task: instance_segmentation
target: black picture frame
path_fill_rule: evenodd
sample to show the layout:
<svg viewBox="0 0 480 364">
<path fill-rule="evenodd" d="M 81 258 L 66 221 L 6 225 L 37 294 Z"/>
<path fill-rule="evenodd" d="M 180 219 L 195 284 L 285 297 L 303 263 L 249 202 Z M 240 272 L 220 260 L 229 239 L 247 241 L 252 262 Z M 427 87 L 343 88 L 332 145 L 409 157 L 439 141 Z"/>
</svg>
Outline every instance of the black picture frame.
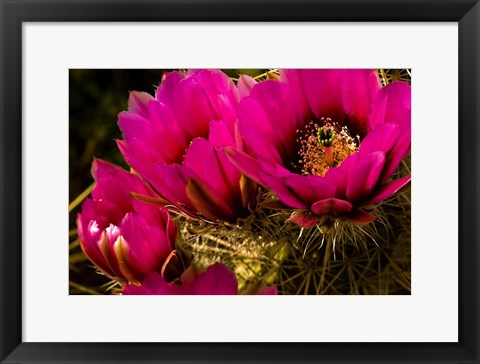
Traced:
<svg viewBox="0 0 480 364">
<path fill-rule="evenodd" d="M 198 0 L 128 0 L 118 1 L 98 0 L 0 0 L 1 24 L 0 103 L 0 203 L 0 359 L 2 363 L 120 363 L 207 363 L 340 362 L 344 363 L 369 362 L 401 363 L 405 362 L 480 363 L 480 357 L 480 304 L 479 193 L 480 139 L 479 134 L 480 70 L 480 5 L 478 0 L 395 0 L 391 1 L 363 0 L 301 0 L 297 1 L 277 0 Z M 114 22 L 183 21 L 342 21 L 458 22 L 459 41 L 459 229 L 459 343 L 453 343 L 42 343 L 22 342 L 22 95 L 22 22 L 95 22 L 100 21 Z M 455 198 L 446 192 L 441 198 Z"/>
</svg>

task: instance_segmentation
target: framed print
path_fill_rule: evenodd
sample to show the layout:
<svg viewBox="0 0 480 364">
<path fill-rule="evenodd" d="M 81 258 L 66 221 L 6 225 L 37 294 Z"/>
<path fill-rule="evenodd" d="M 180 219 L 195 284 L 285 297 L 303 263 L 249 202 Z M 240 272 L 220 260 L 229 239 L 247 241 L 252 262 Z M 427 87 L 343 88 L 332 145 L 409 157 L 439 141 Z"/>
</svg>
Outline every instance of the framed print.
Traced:
<svg viewBox="0 0 480 364">
<path fill-rule="evenodd" d="M 1 320 L 1 363 L 72 362 L 424 362 L 479 363 L 478 267 L 479 63 L 480 6 L 477 1 L 267 2 L 232 1 L 228 2 L 41 1 L 21 2 L 2 0 L 1 61 Z"/>
</svg>

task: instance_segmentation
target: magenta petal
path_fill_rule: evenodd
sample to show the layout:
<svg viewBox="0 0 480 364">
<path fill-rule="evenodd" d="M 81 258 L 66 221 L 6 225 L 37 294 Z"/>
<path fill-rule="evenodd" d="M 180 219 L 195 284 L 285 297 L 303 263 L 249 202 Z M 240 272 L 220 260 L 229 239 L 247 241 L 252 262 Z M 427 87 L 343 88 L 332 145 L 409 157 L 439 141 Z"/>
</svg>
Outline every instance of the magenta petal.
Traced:
<svg viewBox="0 0 480 364">
<path fill-rule="evenodd" d="M 307 69 L 298 71 L 303 87 L 305 93 L 311 109 L 317 118 L 326 117 L 330 117 L 338 121 L 342 121 L 344 117 L 342 94 L 342 86 L 340 81 L 342 76 L 342 70 L 328 69 L 316 69 L 314 70 Z"/>
<path fill-rule="evenodd" d="M 305 205 L 309 206 L 316 201 L 331 197 L 333 197 L 335 193 L 335 187 L 328 179 L 317 176 L 306 176 L 295 174 L 284 178 L 285 183 L 291 191 L 303 201 Z"/>
<path fill-rule="evenodd" d="M 156 92 L 156 99 L 166 104 L 173 105 L 174 96 L 174 92 L 177 86 L 186 76 L 184 73 L 178 72 L 172 72 L 170 73 L 166 73 L 164 78 L 162 82 L 159 86 Z"/>
<path fill-rule="evenodd" d="M 174 283 L 168 283 L 156 272 L 147 275 L 140 286 L 127 285 L 122 293 L 125 295 L 236 295 L 238 292 L 238 284 L 234 273 L 221 263 L 217 263 L 207 268 L 205 272 L 194 274 L 192 268 L 181 275 L 182 285 Z"/>
<path fill-rule="evenodd" d="M 153 163 L 155 163 L 154 159 L 150 158 L 152 157 L 138 152 L 138 149 L 135 144 L 129 144 L 122 140 L 116 140 L 117 146 L 128 165 L 132 167 L 136 171 L 149 181 L 155 178 L 155 174 L 153 170 Z"/>
<path fill-rule="evenodd" d="M 364 225 L 374 221 L 378 218 L 377 217 L 371 214 L 360 211 L 356 211 L 356 212 L 348 216 L 348 220 L 358 225 Z"/>
<path fill-rule="evenodd" d="M 124 276 L 126 281 L 136 284 L 142 277 L 146 272 L 141 270 L 142 264 L 138 257 L 132 254 L 132 246 L 126 241 L 122 235 L 120 235 L 113 244 L 113 247 L 116 259 L 116 264 L 118 264 L 121 275 Z"/>
<path fill-rule="evenodd" d="M 398 167 L 407 154 L 409 153 L 411 145 L 411 129 L 409 128 L 403 131 L 403 134 L 399 138 L 396 145 L 393 149 L 388 155 L 386 160 L 385 165 L 381 178 L 381 182 L 383 183 L 388 180 L 393 173 Z"/>
<path fill-rule="evenodd" d="M 176 239 L 176 234 L 172 237 L 167 234 L 166 228 L 160 221 L 157 225 L 147 224 L 143 227 L 144 235 L 146 236 L 147 240 L 146 240 L 157 258 L 157 264 L 159 263 L 163 264 L 168 257 L 172 252 L 175 247 Z M 174 222 L 169 219 L 169 222 L 174 224 Z"/>
<path fill-rule="evenodd" d="M 233 132 L 234 126 L 235 121 L 236 123 L 237 117 L 237 107 L 238 105 L 236 100 L 232 100 L 225 95 L 218 95 L 218 110 L 219 119 L 223 120 L 231 131 Z"/>
<path fill-rule="evenodd" d="M 125 242 L 125 241 L 118 227 L 111 224 L 107 229 L 105 229 L 103 234 L 105 238 L 101 241 L 99 241 L 99 248 L 101 251 L 114 274 L 113 276 L 122 281 L 129 282 L 127 281 L 137 282 L 137 278 L 140 278 L 140 271 L 136 270 L 137 264 L 126 263 L 126 259 L 116 250 L 116 245 L 121 244 L 118 242 Z"/>
<path fill-rule="evenodd" d="M 207 137 L 209 125 L 210 121 L 218 119 L 218 116 L 213 109 L 211 104 L 205 93 L 203 85 L 199 84 L 198 79 L 194 75 L 181 81 L 175 90 L 174 97 L 174 104 L 175 112 L 178 117 L 180 123 L 184 129 L 188 131 L 191 137 Z"/>
<path fill-rule="evenodd" d="M 400 179 L 394 181 L 384 186 L 373 192 L 374 196 L 369 200 L 364 203 L 365 205 L 374 204 L 381 202 L 388 198 L 409 184 L 411 180 L 411 176 L 407 176 Z"/>
<path fill-rule="evenodd" d="M 240 132 L 244 138 L 247 145 L 253 151 L 257 158 L 263 160 L 274 163 L 283 163 L 283 157 L 285 157 L 286 151 L 282 140 L 276 134 L 268 114 L 258 102 L 251 97 L 247 97 L 240 102 L 238 114 L 239 121 L 238 123 Z"/>
<path fill-rule="evenodd" d="M 261 184 L 260 171 L 263 169 L 258 161 L 247 154 L 239 150 L 229 147 L 227 147 L 222 150 L 232 163 L 244 174 L 256 182 Z"/>
<path fill-rule="evenodd" d="M 210 128 L 209 132 L 208 139 L 211 145 L 219 148 L 223 148 L 229 146 L 234 147 L 236 144 L 234 139 L 234 135 L 228 128 L 224 121 L 212 121 L 210 124 Z"/>
<path fill-rule="evenodd" d="M 238 294 L 238 284 L 234 273 L 224 265 L 220 263 L 216 263 L 215 265 L 209 266 L 205 272 L 200 274 L 197 276 L 192 288 L 192 294 L 201 295 L 234 295 Z"/>
<path fill-rule="evenodd" d="M 123 295 L 177 295 L 186 294 L 185 290 L 182 286 L 172 283 L 168 283 L 162 278 L 158 272 L 152 272 L 145 277 L 140 286 L 128 285 L 124 288 Z"/>
<path fill-rule="evenodd" d="M 211 69 L 204 69 L 202 70 L 195 70 L 190 73 L 189 77 L 196 78 L 200 84 L 204 87 L 206 95 L 211 99 L 213 104 L 215 105 L 217 95 L 222 95 L 226 97 L 233 102 L 238 101 L 237 91 L 233 82 L 225 73 L 219 70 Z"/>
<path fill-rule="evenodd" d="M 277 295 L 278 293 L 277 287 L 274 285 L 266 287 L 260 289 L 257 293 L 257 295 Z"/>
<path fill-rule="evenodd" d="M 131 285 L 132 284 L 126 285 L 122 293 L 124 295 L 151 295 L 156 294 L 160 285 L 161 285 L 163 280 L 160 275 L 156 272 L 152 272 L 143 279 L 141 286 Z"/>
<path fill-rule="evenodd" d="M 393 82 L 381 89 L 377 94 L 373 102 L 372 111 L 370 118 L 370 129 L 374 128 L 378 125 L 384 123 L 394 123 L 399 124 L 402 128 L 406 127 L 407 129 L 411 124 L 411 87 L 405 82 Z"/>
<path fill-rule="evenodd" d="M 138 114 L 143 117 L 148 118 L 149 114 L 148 103 L 153 100 L 154 100 L 153 96 L 146 92 L 142 92 L 132 91 L 130 94 L 128 102 L 128 111 Z"/>
<path fill-rule="evenodd" d="M 234 207 L 235 206 L 241 205 L 241 200 L 239 180 L 240 180 L 240 173 L 237 168 L 233 165 L 223 153 L 219 151 L 203 138 L 198 138 L 193 141 L 186 154 L 185 159 L 185 166 L 189 167 L 197 173 L 201 180 L 208 183 L 219 196 L 220 198 Z"/>
<path fill-rule="evenodd" d="M 301 79 L 300 70 L 292 69 L 280 69 L 280 76 L 281 80 L 287 83 L 289 87 L 290 91 L 290 96 L 292 100 L 292 104 L 294 105 L 294 110 L 297 122 L 297 128 L 302 128 L 305 120 L 310 120 L 312 117 L 312 112 L 310 109 L 307 98 L 302 86 Z"/>
<path fill-rule="evenodd" d="M 205 179 L 209 176 L 204 173 L 209 173 L 203 168 L 206 154 L 212 154 L 212 147 L 206 139 L 202 138 L 195 138 L 192 142 L 186 152 L 185 156 L 184 165 L 189 168 L 196 172 L 197 176 L 201 179 Z"/>
<path fill-rule="evenodd" d="M 351 211 L 353 207 L 352 204 L 347 201 L 339 199 L 334 198 L 325 199 L 320 201 L 315 202 L 311 207 L 312 213 L 319 216 L 328 215 L 337 216 Z"/>
<path fill-rule="evenodd" d="M 283 203 L 290 207 L 302 209 L 307 208 L 307 204 L 300 199 L 293 190 L 289 187 L 285 181 L 285 177 L 275 177 L 270 175 L 266 173 L 260 172 L 260 178 L 262 182 L 261 184 L 266 186 L 270 188 Z"/>
<path fill-rule="evenodd" d="M 137 177 L 132 175 L 120 167 L 112 163 L 103 160 L 98 158 L 94 158 L 92 163 L 91 172 L 93 177 L 97 183 L 96 187 L 100 188 L 102 186 L 98 186 L 105 180 L 117 180 L 117 184 L 125 186 L 132 180 L 138 181 L 140 186 L 141 184 Z"/>
<path fill-rule="evenodd" d="M 90 211 L 90 216 L 95 216 L 96 219 L 101 218 L 106 218 L 109 223 L 117 224 L 126 213 L 132 210 L 132 205 L 131 192 L 139 193 L 143 195 L 152 196 L 153 192 L 135 175 L 127 172 L 119 167 L 107 162 L 97 159 L 96 158 L 92 164 L 92 171 L 96 184 L 92 192 L 92 196 L 95 201 L 86 203 L 84 213 Z M 107 225 L 102 224 L 102 229 L 106 228 Z M 88 207 L 92 204 L 92 208 Z"/>
<path fill-rule="evenodd" d="M 164 229 L 167 240 L 170 241 L 170 248 L 174 250 L 177 237 L 178 233 L 177 226 L 173 219 L 171 219 L 169 213 L 165 208 L 161 208 L 159 211 L 163 222 L 162 229 Z"/>
<path fill-rule="evenodd" d="M 241 203 L 240 182 L 241 173 L 222 151 L 213 146 L 211 154 L 206 155 L 204 166 L 205 170 L 210 171 L 209 179 L 210 183 L 219 193 L 225 200 L 232 204 Z"/>
<path fill-rule="evenodd" d="M 96 184 L 92 192 L 92 197 L 99 202 L 106 205 L 111 204 L 115 205 L 114 209 L 107 211 L 115 216 L 122 216 L 132 208 L 130 192 L 135 192 L 150 196 L 152 193 L 137 176 L 128 172 L 117 166 L 99 159 L 95 159 L 92 164 L 92 174 L 96 182 Z M 96 209 L 100 208 L 97 204 Z M 114 223 L 120 222 L 115 220 Z M 106 209 L 101 210 L 105 212 Z"/>
<path fill-rule="evenodd" d="M 343 170 L 338 168 L 332 168 L 325 174 L 325 178 L 327 178 L 335 187 L 335 192 L 334 196 L 338 198 L 345 199 L 346 197 L 346 193 L 348 181 L 348 174 Z"/>
<path fill-rule="evenodd" d="M 349 201 L 354 202 L 360 199 L 367 197 L 371 192 L 377 183 L 385 163 L 385 154 L 382 152 L 375 152 L 361 157 L 358 163 L 355 167 L 349 174 L 349 179 L 346 194 Z"/>
<path fill-rule="evenodd" d="M 311 215 L 309 212 L 303 211 L 297 211 L 293 213 L 292 214 L 285 222 L 292 222 L 300 226 L 300 227 L 308 229 L 313 227 L 320 221 L 319 217 Z"/>
<path fill-rule="evenodd" d="M 130 193 L 132 204 L 132 211 L 141 216 L 147 223 L 164 228 L 164 224 L 159 219 L 159 212 L 164 206 L 170 204 L 165 199 L 158 195 L 152 196 L 147 195 L 140 193 L 134 192 Z"/>
<path fill-rule="evenodd" d="M 153 134 L 150 122 L 146 119 L 137 114 L 126 112 L 121 112 L 118 117 L 118 124 L 121 130 L 124 139 L 123 144 L 120 148 L 128 149 L 131 153 L 139 155 L 133 158 L 135 159 L 139 159 L 150 165 L 163 160 L 161 149 L 153 147 L 157 141 L 158 143 L 158 136 Z"/>
<path fill-rule="evenodd" d="M 253 89 L 250 98 L 256 101 L 266 113 L 265 118 L 269 119 L 269 123 L 273 132 L 269 134 L 264 142 L 268 142 L 274 138 L 277 149 L 284 148 L 280 152 L 285 162 L 290 154 L 296 147 L 296 136 L 297 124 L 295 115 L 293 110 L 296 105 L 293 105 L 289 87 L 284 83 L 272 80 L 268 80 L 260 83 Z M 239 120 L 242 120 L 241 115 L 239 110 Z M 260 128 L 257 123 L 256 129 Z"/>
<path fill-rule="evenodd" d="M 328 179 L 333 186 L 335 186 L 335 197 L 345 199 L 346 197 L 346 192 L 350 174 L 352 170 L 356 167 L 359 157 L 359 153 L 357 152 L 346 158 L 341 165 L 335 168 L 330 168 L 325 175 L 325 179 Z"/>
<path fill-rule="evenodd" d="M 170 165 L 159 164 L 155 166 L 156 178 L 151 180 L 150 181 L 157 191 L 169 201 L 173 204 L 179 207 L 190 207 L 191 204 L 186 192 L 187 179 L 196 175 L 190 168 L 174 164 Z"/>
<path fill-rule="evenodd" d="M 163 103 L 155 101 L 151 101 L 145 106 L 143 111 L 138 105 L 135 110 L 140 113 L 128 112 L 123 112 L 118 115 L 118 123 L 125 141 L 134 152 L 140 154 L 142 159 L 148 159 L 150 164 L 161 162 L 176 162 L 182 157 L 183 151 L 187 145 L 187 136 L 185 130 L 180 126 L 172 109 Z M 136 104 L 140 104 L 135 97 L 131 96 Z"/>
<path fill-rule="evenodd" d="M 282 165 L 278 164 L 271 164 L 264 162 L 260 162 L 261 168 L 261 170 L 267 174 L 272 176 L 276 178 L 287 177 L 294 175 L 292 172 L 287 169 Z"/>
<path fill-rule="evenodd" d="M 206 218 L 212 221 L 216 221 L 217 219 L 225 221 L 231 221 L 233 216 L 233 210 L 222 198 L 217 191 L 214 190 L 209 183 L 194 178 L 190 178 L 187 183 L 186 188 L 186 192 L 191 204 L 193 205 L 195 209 L 201 213 Z"/>
<path fill-rule="evenodd" d="M 371 112 L 371 107 L 373 100 L 380 88 L 381 84 L 376 70 L 370 69 L 352 69 L 350 70 L 343 70 L 342 75 L 342 97 L 344 110 L 349 117 L 350 128 L 353 128 L 355 133 L 366 133 L 369 126 L 365 124 L 369 117 Z"/>
<path fill-rule="evenodd" d="M 149 240 L 155 238 L 146 235 L 143 226 L 147 224 L 142 218 L 131 213 L 127 213 L 119 226 L 123 236 L 129 247 L 129 252 L 133 258 L 132 261 L 141 262 L 139 266 L 134 267 L 136 271 L 140 272 L 143 274 L 160 269 L 163 261 L 157 249 L 153 249 L 150 245 Z M 161 239 L 155 239 L 157 244 L 161 244 Z"/>
<path fill-rule="evenodd" d="M 113 276 L 114 274 L 104 256 L 99 248 L 99 241 L 106 238 L 103 233 L 103 231 L 99 229 L 98 224 L 92 220 L 88 220 L 80 213 L 77 218 L 77 225 L 80 244 L 87 257 L 104 272 L 108 275 Z M 91 200 L 86 200 L 83 205 L 89 201 L 92 202 Z"/>
<path fill-rule="evenodd" d="M 241 99 L 250 95 L 251 90 L 253 87 L 257 82 L 251 77 L 247 75 L 240 75 L 237 85 L 238 92 L 240 99 Z"/>
<path fill-rule="evenodd" d="M 391 151 L 397 142 L 400 134 L 400 127 L 396 124 L 388 123 L 378 125 L 373 131 L 371 131 L 361 143 L 360 148 L 361 153 L 368 154 L 377 151 L 381 151 L 387 154 Z"/>
<path fill-rule="evenodd" d="M 149 142 L 151 137 L 151 133 L 150 128 L 149 121 L 142 116 L 138 114 L 131 112 L 121 112 L 118 116 L 118 124 L 122 132 L 123 137 L 126 142 L 129 142 L 138 139 L 144 140 L 145 142 Z"/>
<path fill-rule="evenodd" d="M 190 140 L 187 132 L 179 123 L 172 108 L 160 102 L 149 102 L 150 118 L 150 124 L 151 142 L 150 147 L 156 151 L 157 155 L 161 156 L 160 160 L 169 163 L 181 162 L 184 152 Z M 142 140 L 145 144 L 145 140 Z"/>
<path fill-rule="evenodd" d="M 247 151 L 247 149 L 244 138 L 240 131 L 238 123 L 238 119 L 234 124 L 234 139 L 236 148 L 237 148 L 242 151 Z"/>
<path fill-rule="evenodd" d="M 193 71 L 189 76 L 190 78 L 195 79 L 198 84 L 201 85 L 208 100 L 216 116 L 215 119 L 219 119 L 224 120 L 231 128 L 236 117 L 236 110 L 238 102 L 238 98 L 237 91 L 233 82 L 225 73 L 218 70 L 200 70 L 198 71 Z"/>
</svg>

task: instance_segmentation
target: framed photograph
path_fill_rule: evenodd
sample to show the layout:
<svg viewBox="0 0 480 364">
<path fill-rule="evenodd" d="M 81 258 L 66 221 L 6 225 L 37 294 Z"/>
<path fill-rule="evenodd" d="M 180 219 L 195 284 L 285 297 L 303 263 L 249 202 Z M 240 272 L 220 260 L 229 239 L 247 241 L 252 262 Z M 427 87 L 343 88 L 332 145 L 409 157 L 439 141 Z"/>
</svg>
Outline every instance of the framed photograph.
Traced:
<svg viewBox="0 0 480 364">
<path fill-rule="evenodd" d="M 0 295 L 0 361 L 4 363 L 85 362 L 426 362 L 479 363 L 479 248 L 478 225 L 480 10 L 479 1 L 324 1 L 268 2 L 68 1 L 0 1 L 2 16 L 1 30 Z"/>
</svg>

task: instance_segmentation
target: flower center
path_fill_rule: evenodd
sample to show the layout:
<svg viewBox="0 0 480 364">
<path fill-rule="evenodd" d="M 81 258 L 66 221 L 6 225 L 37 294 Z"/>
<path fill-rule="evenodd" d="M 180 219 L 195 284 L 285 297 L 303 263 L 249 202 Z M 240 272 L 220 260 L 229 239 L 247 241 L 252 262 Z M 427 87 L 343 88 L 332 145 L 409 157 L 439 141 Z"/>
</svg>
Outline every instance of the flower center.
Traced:
<svg viewBox="0 0 480 364">
<path fill-rule="evenodd" d="M 349 156 L 358 151 L 359 141 L 359 136 L 352 138 L 347 127 L 341 127 L 336 123 L 332 123 L 332 119 L 323 117 L 320 119 L 322 126 L 312 121 L 309 123 L 304 131 L 297 131 L 298 135 L 297 140 L 300 146 L 298 154 L 300 158 L 298 162 L 303 175 L 309 175 L 324 176 L 329 169 L 333 167 L 337 167 Z"/>
</svg>

